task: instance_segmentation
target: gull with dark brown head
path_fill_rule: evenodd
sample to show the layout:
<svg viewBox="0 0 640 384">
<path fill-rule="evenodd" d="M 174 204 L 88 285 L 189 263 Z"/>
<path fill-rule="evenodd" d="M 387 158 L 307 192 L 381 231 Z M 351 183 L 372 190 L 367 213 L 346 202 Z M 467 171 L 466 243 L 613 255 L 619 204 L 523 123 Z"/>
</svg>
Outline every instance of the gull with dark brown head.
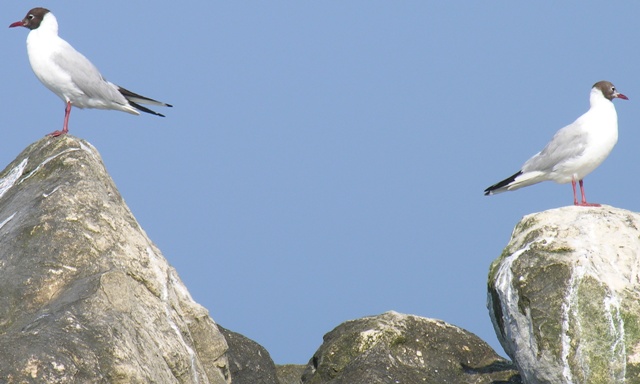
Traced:
<svg viewBox="0 0 640 384">
<path fill-rule="evenodd" d="M 618 140 L 618 128 L 617 115 L 613 102 L 613 98 L 629 99 L 624 95 L 619 93 L 610 81 L 599 81 L 592 87 L 590 95 L 590 109 L 571 124 L 560 129 L 542 151 L 538 153 L 525 162 L 520 171 L 505 179 L 485 189 L 484 194 L 491 195 L 514 190 L 544 181 L 550 180 L 561 184 L 571 182 L 573 189 L 574 205 L 585 206 L 601 206 L 597 204 L 587 203 L 584 191 L 583 179 L 603 162 L 612 150 Z M 576 183 L 580 185 L 581 200 L 579 203 L 576 192 Z"/>
<path fill-rule="evenodd" d="M 104 79 L 98 70 L 87 58 L 77 51 L 68 43 L 58 36 L 58 24 L 54 15 L 47 8 L 32 8 L 22 20 L 11 24 L 10 27 L 24 27 L 30 30 L 27 39 L 27 52 L 32 69 L 38 79 L 49 89 L 57 95 L 66 103 L 64 123 L 62 131 L 51 132 L 50 136 L 59 136 L 68 132 L 68 124 L 71 107 L 117 110 L 133 114 L 140 115 L 140 111 L 164 117 L 165 116 L 139 104 L 143 104 L 171 107 L 169 104 L 145 97 L 127 90 Z"/>
</svg>

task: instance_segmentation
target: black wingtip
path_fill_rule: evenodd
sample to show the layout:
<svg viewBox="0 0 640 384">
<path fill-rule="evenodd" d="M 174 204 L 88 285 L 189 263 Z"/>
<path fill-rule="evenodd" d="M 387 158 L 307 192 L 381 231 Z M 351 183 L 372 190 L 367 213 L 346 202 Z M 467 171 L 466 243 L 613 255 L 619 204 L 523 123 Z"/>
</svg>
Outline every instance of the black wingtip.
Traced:
<svg viewBox="0 0 640 384">
<path fill-rule="evenodd" d="M 141 105 L 136 103 L 129 100 L 129 104 L 135 108 L 143 112 L 144 112 L 158 116 L 162 117 L 166 117 L 163 114 L 156 112 Z"/>
<path fill-rule="evenodd" d="M 130 105 L 141 111 L 163 117 L 165 117 L 164 115 L 156 112 L 140 105 L 139 103 L 156 105 L 169 107 L 173 107 L 172 105 L 137 94 L 122 87 L 117 86 L 120 93 L 126 98 Z"/>
<path fill-rule="evenodd" d="M 484 195 L 486 196 L 490 195 L 493 191 L 497 190 L 506 186 L 515 180 L 518 176 L 522 175 L 522 171 L 519 171 L 508 178 L 507 178 L 489 187 L 484 190 Z"/>
</svg>

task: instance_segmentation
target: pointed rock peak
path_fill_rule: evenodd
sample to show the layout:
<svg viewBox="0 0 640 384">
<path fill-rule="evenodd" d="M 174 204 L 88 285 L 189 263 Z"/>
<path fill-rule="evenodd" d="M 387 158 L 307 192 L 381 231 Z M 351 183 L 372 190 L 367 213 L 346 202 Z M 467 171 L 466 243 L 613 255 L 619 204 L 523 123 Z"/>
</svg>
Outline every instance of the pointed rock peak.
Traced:
<svg viewBox="0 0 640 384">
<path fill-rule="evenodd" d="M 104 166 L 97 150 L 89 142 L 68 135 L 58 138 L 45 137 L 26 148 L 0 175 L 0 320 L 0 371 L 4 378 L 11 377 L 16 381 L 59 382 L 111 381 L 128 382 L 203 382 L 225 384 L 230 382 L 224 337 L 203 307 L 193 301 L 177 274 L 141 228 L 124 202 Z"/>
</svg>

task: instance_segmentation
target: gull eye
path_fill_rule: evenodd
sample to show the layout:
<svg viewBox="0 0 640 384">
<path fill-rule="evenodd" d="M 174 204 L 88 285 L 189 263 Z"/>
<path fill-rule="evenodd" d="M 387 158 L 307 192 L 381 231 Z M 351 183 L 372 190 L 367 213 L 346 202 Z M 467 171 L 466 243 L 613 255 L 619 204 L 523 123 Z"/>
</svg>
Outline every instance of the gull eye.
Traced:
<svg viewBox="0 0 640 384">
<path fill-rule="evenodd" d="M 34 19 L 34 15 L 32 14 L 30 14 L 26 17 L 30 20 Z"/>
</svg>

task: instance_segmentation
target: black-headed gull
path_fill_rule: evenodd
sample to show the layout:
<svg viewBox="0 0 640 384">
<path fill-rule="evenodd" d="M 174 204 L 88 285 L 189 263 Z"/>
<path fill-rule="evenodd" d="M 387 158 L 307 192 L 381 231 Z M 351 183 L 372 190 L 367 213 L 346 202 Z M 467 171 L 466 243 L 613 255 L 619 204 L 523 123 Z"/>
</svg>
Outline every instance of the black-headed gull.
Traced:
<svg viewBox="0 0 640 384">
<path fill-rule="evenodd" d="M 51 132 L 50 136 L 59 136 L 68 132 L 68 121 L 72 105 L 79 108 L 92 108 L 116 110 L 138 115 L 140 111 L 164 117 L 165 116 L 139 104 L 146 104 L 171 107 L 171 105 L 136 94 L 110 82 L 104 79 L 98 70 L 87 58 L 77 51 L 68 43 L 58 36 L 58 24 L 54 15 L 47 9 L 38 7 L 29 11 L 23 20 L 13 23 L 8 27 L 16 27 L 21 26 L 30 29 L 27 39 L 27 48 L 29 60 L 33 71 L 39 80 L 66 103 L 64 123 L 62 131 Z"/>
<path fill-rule="evenodd" d="M 618 139 L 618 130 L 617 115 L 612 99 L 617 98 L 628 100 L 626 96 L 618 92 L 613 84 L 608 81 L 599 81 L 592 87 L 590 95 L 590 109 L 571 124 L 560 129 L 542 151 L 538 153 L 525 162 L 520 171 L 509 177 L 485 189 L 484 194 L 489 195 L 514 190 L 544 181 L 550 180 L 560 183 L 572 183 L 574 200 L 574 205 L 585 206 L 601 206 L 597 204 L 587 203 L 583 187 L 583 178 L 600 165 L 611 152 Z M 576 181 L 580 184 L 581 202 L 578 202 L 576 191 Z"/>
</svg>

